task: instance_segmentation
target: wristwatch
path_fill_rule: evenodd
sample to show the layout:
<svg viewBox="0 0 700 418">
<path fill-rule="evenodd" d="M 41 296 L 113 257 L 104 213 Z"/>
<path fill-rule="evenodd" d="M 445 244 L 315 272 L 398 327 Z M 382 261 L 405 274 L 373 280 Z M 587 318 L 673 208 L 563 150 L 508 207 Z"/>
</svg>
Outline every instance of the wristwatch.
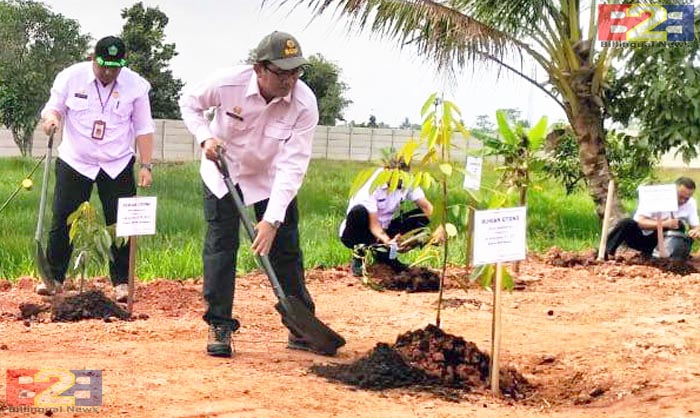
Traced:
<svg viewBox="0 0 700 418">
<path fill-rule="evenodd" d="M 152 163 L 141 163 L 140 166 L 141 169 L 146 169 L 150 171 L 152 171 L 153 165 Z"/>
<path fill-rule="evenodd" d="M 279 221 L 275 221 L 270 224 L 277 230 L 278 229 L 279 229 L 282 224 L 283 223 Z"/>
</svg>

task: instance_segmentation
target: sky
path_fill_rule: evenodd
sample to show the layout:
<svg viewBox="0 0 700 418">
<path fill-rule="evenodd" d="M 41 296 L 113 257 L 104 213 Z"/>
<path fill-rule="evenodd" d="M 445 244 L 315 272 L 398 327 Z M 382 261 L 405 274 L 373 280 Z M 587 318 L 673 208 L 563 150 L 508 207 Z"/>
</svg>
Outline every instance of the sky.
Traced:
<svg viewBox="0 0 700 418">
<path fill-rule="evenodd" d="M 534 123 L 542 116 L 548 116 L 550 122 L 566 119 L 563 110 L 548 96 L 519 77 L 493 66 L 470 65 L 451 82 L 435 72 L 435 68 L 409 49 L 400 50 L 395 42 L 347 27 L 345 18 L 328 15 L 313 19 L 311 10 L 303 6 L 295 7 L 261 6 L 261 0 L 143 0 L 145 7 L 157 7 L 169 17 L 169 23 L 166 29 L 166 42 L 175 43 L 178 54 L 170 63 L 175 76 L 187 84 L 196 83 L 215 70 L 240 63 L 265 35 L 276 30 L 288 32 L 297 38 L 305 56 L 319 53 L 341 69 L 341 80 L 350 87 L 345 96 L 353 102 L 344 112 L 346 121 L 366 122 L 371 114 L 391 126 L 399 126 L 407 117 L 411 123 L 420 123 L 420 109 L 431 93 L 439 92 L 457 105 L 467 126 L 473 126 L 477 115 L 487 114 L 494 121 L 496 110 L 502 108 L 519 108 L 522 117 Z M 134 4 L 136 0 L 43 0 L 53 11 L 78 21 L 83 32 L 91 35 L 94 42 L 103 36 L 120 34 L 124 22 L 119 11 Z M 539 81 L 544 79 L 544 73 L 536 74 L 532 65 L 526 65 L 524 70 Z"/>
</svg>

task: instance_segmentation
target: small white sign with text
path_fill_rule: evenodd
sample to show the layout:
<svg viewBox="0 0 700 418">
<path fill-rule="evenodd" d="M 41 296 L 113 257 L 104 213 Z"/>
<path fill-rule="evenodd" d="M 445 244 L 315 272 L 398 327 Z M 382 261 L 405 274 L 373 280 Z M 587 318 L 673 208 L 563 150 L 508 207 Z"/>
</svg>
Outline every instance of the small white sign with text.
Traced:
<svg viewBox="0 0 700 418">
<path fill-rule="evenodd" d="M 156 219 L 157 197 L 134 197 L 130 198 L 119 198 L 118 203 L 116 236 L 121 237 L 144 235 L 154 235 L 156 232 Z"/>
<path fill-rule="evenodd" d="M 480 189 L 482 170 L 483 163 L 483 159 L 479 157 L 468 156 L 467 158 L 463 188 L 466 189 L 478 190 Z"/>
<path fill-rule="evenodd" d="M 526 259 L 526 207 L 511 208 L 479 211 L 474 212 L 473 265 L 479 265 L 522 260 Z"/>
<path fill-rule="evenodd" d="M 638 187 L 639 199 L 639 207 L 638 209 L 640 213 L 673 212 L 678 210 L 678 201 L 677 188 L 675 184 L 665 184 L 663 185 L 654 185 L 640 186 Z"/>
</svg>

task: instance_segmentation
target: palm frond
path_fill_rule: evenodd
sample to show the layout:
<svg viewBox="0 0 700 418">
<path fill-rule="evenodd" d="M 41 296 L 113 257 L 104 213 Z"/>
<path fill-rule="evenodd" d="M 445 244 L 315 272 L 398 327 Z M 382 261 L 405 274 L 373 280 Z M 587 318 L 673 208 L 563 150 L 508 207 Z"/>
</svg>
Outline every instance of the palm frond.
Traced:
<svg viewBox="0 0 700 418">
<path fill-rule="evenodd" d="M 456 67 L 463 69 L 468 62 L 486 60 L 485 53 L 489 56 L 503 57 L 511 50 L 515 50 L 522 45 L 516 39 L 507 33 L 487 24 L 481 22 L 467 14 L 461 12 L 456 6 L 462 6 L 458 0 L 443 2 L 431 0 L 264 0 L 264 3 L 278 3 L 282 5 L 289 3 L 305 4 L 317 14 L 322 14 L 334 6 L 337 13 L 348 18 L 350 26 L 362 29 L 369 29 L 375 34 L 397 41 L 402 48 L 412 46 L 420 56 L 435 63 L 438 69 L 450 72 Z"/>
</svg>

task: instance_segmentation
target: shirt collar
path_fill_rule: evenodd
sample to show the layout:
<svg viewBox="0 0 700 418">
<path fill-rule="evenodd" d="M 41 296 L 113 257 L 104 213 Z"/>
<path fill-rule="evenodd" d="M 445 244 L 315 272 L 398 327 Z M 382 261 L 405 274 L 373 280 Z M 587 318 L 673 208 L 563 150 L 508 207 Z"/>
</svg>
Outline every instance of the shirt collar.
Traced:
<svg viewBox="0 0 700 418">
<path fill-rule="evenodd" d="M 90 65 L 88 67 L 89 70 L 86 74 L 86 84 L 92 84 L 96 81 L 98 81 L 93 69 L 93 65 L 92 61 L 89 61 Z M 116 85 L 121 77 L 122 77 L 123 69 L 122 70 L 117 77 L 114 82 Z"/>
<path fill-rule="evenodd" d="M 254 70 L 251 73 L 251 77 L 248 84 L 246 92 L 246 97 L 257 95 L 264 99 L 259 89 L 258 80 L 257 75 Z M 289 94 L 281 98 L 275 98 L 269 103 L 274 103 L 280 101 L 284 101 L 287 103 L 291 103 L 291 97 L 293 89 Z"/>
</svg>

